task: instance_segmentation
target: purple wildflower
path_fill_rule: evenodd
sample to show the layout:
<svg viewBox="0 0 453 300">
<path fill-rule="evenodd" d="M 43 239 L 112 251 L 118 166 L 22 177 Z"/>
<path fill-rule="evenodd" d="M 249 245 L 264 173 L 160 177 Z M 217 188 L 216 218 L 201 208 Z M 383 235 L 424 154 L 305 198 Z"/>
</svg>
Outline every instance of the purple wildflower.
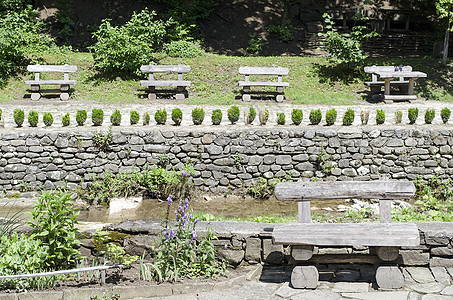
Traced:
<svg viewBox="0 0 453 300">
<path fill-rule="evenodd" d="M 199 222 L 199 218 L 196 218 L 194 222 L 194 226 L 195 225 Z"/>
<path fill-rule="evenodd" d="M 183 170 L 182 172 L 181 170 L 181 175 L 185 177 L 187 177 L 188 174 L 187 171 Z"/>
<path fill-rule="evenodd" d="M 167 199 L 167 203 L 169 206 L 172 205 L 173 201 L 172 197 L 173 199 L 173 195 L 170 195 Z"/>
</svg>

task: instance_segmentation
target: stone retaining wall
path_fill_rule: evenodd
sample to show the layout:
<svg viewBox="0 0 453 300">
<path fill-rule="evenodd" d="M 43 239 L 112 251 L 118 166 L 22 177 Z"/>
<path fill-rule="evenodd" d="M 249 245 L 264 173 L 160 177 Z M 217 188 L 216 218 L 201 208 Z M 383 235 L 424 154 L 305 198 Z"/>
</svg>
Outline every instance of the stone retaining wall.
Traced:
<svg viewBox="0 0 453 300">
<path fill-rule="evenodd" d="M 83 182 L 83 187 L 92 179 L 91 174 L 100 174 L 106 170 L 115 173 L 136 168 L 144 168 L 146 164 L 152 165 L 168 157 L 169 168 L 179 168 L 188 161 L 193 161 L 196 171 L 194 182 L 197 187 L 214 192 L 224 192 L 229 189 L 249 186 L 262 177 L 270 179 L 281 177 L 309 180 L 316 177 L 326 180 L 373 180 L 385 178 L 404 180 L 414 180 L 418 174 L 425 178 L 435 175 L 446 178 L 453 174 L 452 148 L 453 144 L 453 130 L 446 126 L 403 126 L 399 127 L 383 126 L 350 127 L 292 126 L 272 127 L 236 126 L 200 127 L 194 126 L 178 128 L 167 126 L 160 129 L 114 128 L 113 141 L 107 151 L 101 151 L 92 144 L 93 129 L 88 127 L 54 130 L 17 129 L 13 131 L 0 130 L 0 188 L 7 190 L 17 190 L 25 183 L 32 188 L 42 187 L 50 189 L 66 184 L 72 189 Z"/>
</svg>

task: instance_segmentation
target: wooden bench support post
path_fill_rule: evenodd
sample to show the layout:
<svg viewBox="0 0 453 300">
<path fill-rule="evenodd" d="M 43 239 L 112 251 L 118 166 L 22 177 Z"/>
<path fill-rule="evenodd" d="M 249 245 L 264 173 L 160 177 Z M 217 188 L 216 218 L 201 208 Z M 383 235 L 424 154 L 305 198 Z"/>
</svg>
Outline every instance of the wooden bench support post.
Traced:
<svg viewBox="0 0 453 300">
<path fill-rule="evenodd" d="M 184 92 L 185 88 L 186 87 L 181 86 L 177 86 L 177 92 L 175 96 L 175 99 L 178 100 L 185 100 L 185 96 L 183 92 Z"/>
<path fill-rule="evenodd" d="M 376 271 L 376 282 L 380 289 L 386 290 L 397 289 L 401 288 L 404 283 L 404 277 L 401 271 L 397 266 L 379 266 Z"/>
<path fill-rule="evenodd" d="M 295 245 L 291 247 L 291 255 L 295 261 L 305 261 L 311 259 L 313 255 L 314 246 L 312 245 L 299 245 L 297 246 Z"/>
<path fill-rule="evenodd" d="M 31 85 L 31 91 L 32 91 L 31 95 L 31 99 L 35 101 L 39 100 L 41 98 L 40 89 L 40 85 Z"/>
<path fill-rule="evenodd" d="M 386 246 L 382 246 L 380 247 L 376 247 L 376 253 L 379 258 L 384 261 L 393 261 L 397 259 L 399 255 L 399 248 L 397 247 Z"/>
<path fill-rule="evenodd" d="M 294 266 L 291 276 L 291 284 L 293 288 L 302 289 L 316 289 L 318 284 L 319 277 L 319 273 L 317 267 L 312 265 L 307 266 Z"/>
</svg>

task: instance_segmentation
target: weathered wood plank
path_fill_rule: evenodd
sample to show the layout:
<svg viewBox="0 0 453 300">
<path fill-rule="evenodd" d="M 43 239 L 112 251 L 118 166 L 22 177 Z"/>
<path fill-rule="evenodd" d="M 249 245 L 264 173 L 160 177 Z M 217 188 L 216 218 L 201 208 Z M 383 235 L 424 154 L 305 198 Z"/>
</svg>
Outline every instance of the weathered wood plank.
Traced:
<svg viewBox="0 0 453 300">
<path fill-rule="evenodd" d="M 279 67 L 251 67 L 245 66 L 247 67 L 240 67 L 239 70 L 239 74 L 244 75 L 288 75 L 289 71 L 287 68 Z"/>
<path fill-rule="evenodd" d="M 314 255 L 308 262 L 327 264 L 333 263 L 340 264 L 360 263 L 371 264 L 376 264 L 381 262 L 379 258 L 374 255 L 352 254 L 326 254 L 322 255 Z"/>
<path fill-rule="evenodd" d="M 298 204 L 298 222 L 301 223 L 311 223 L 311 216 L 310 201 L 300 201 Z"/>
<path fill-rule="evenodd" d="M 307 223 L 290 223 L 286 224 L 277 224 L 274 228 L 272 237 L 275 244 L 292 245 L 309 245 L 332 246 L 350 246 L 354 245 L 371 246 L 418 246 L 420 243 L 419 231 L 415 224 L 405 223 L 388 223 L 384 224 L 380 223 L 321 223 L 317 224 Z"/>
<path fill-rule="evenodd" d="M 394 289 L 398 289 L 402 287 L 404 283 L 404 277 L 402 273 L 397 266 L 379 266 L 376 271 L 376 282 L 378 286 L 382 289 L 387 290 Z"/>
<path fill-rule="evenodd" d="M 285 87 L 289 87 L 289 83 L 287 82 L 263 82 L 245 81 L 239 81 L 239 86 L 266 86 Z"/>
<path fill-rule="evenodd" d="M 28 65 L 26 69 L 30 72 L 46 72 L 65 73 L 73 73 L 77 71 L 77 66 L 73 65 Z"/>
<path fill-rule="evenodd" d="M 314 266 L 294 266 L 291 276 L 291 284 L 293 288 L 300 289 L 314 289 L 318 286 L 319 274 L 318 269 Z"/>
<path fill-rule="evenodd" d="M 380 222 L 383 223 L 390 223 L 391 221 L 391 202 L 386 200 L 379 200 L 379 212 Z"/>
<path fill-rule="evenodd" d="M 28 80 L 30 81 L 25 81 L 25 84 L 30 85 L 76 85 L 78 81 L 74 80 Z"/>
<path fill-rule="evenodd" d="M 190 66 L 186 65 L 141 65 L 140 70 L 144 73 L 187 73 L 191 70 Z"/>
<path fill-rule="evenodd" d="M 386 100 L 402 101 L 409 100 L 416 100 L 417 98 L 417 96 L 415 95 L 393 95 L 387 94 L 389 95 L 383 95 L 383 99 Z"/>
<path fill-rule="evenodd" d="M 376 254 L 381 260 L 386 261 L 393 261 L 397 259 L 399 255 L 399 247 L 389 247 L 386 246 L 382 247 L 376 247 Z"/>
<path fill-rule="evenodd" d="M 365 85 L 370 86 L 384 86 L 385 82 L 383 81 L 374 81 L 376 82 L 370 81 L 372 82 L 365 82 Z M 395 86 L 404 85 L 408 85 L 409 83 L 409 81 L 408 80 L 404 80 L 402 81 L 390 81 L 390 84 Z"/>
<path fill-rule="evenodd" d="M 187 81 L 171 80 L 160 80 L 162 81 L 156 80 L 151 80 L 153 81 L 147 80 L 143 80 L 139 82 L 141 86 L 167 86 L 171 87 L 184 86 L 189 86 L 191 85 L 191 81 Z"/>
<path fill-rule="evenodd" d="M 367 73 L 386 72 L 391 72 L 395 71 L 395 66 L 377 66 L 373 65 L 375 66 L 370 66 L 364 67 L 364 72 Z M 412 71 L 412 67 L 410 66 L 403 66 L 402 69 L 402 71 L 406 71 L 410 72 Z"/>
<path fill-rule="evenodd" d="M 325 200 L 348 199 L 352 198 L 359 199 L 404 199 L 413 197 L 415 193 L 415 187 L 413 183 L 408 181 L 343 181 L 327 182 L 281 182 L 276 185 L 275 190 L 275 195 L 278 200 L 285 201 L 306 201 Z"/>
</svg>

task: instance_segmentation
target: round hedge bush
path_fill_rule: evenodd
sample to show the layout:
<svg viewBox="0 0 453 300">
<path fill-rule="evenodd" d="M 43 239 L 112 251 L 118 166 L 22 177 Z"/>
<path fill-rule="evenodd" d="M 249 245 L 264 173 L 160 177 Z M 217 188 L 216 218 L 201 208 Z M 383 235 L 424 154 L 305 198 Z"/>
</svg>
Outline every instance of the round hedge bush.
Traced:
<svg viewBox="0 0 453 300">
<path fill-rule="evenodd" d="M 444 124 L 446 124 L 450 118 L 451 112 L 449 108 L 443 108 L 441 111 L 441 118 Z"/>
<path fill-rule="evenodd" d="M 119 110 L 115 110 L 112 114 L 110 118 L 110 121 L 113 126 L 119 126 L 121 123 L 122 116 L 120 111 Z"/>
<path fill-rule="evenodd" d="M 179 126 L 181 124 L 183 116 L 182 110 L 178 108 L 174 108 L 172 111 L 172 113 L 171 117 L 176 126 Z"/>
<path fill-rule="evenodd" d="M 83 126 L 87 118 L 87 114 L 86 110 L 78 110 L 76 114 L 76 121 L 79 126 Z"/>
<path fill-rule="evenodd" d="M 385 120 L 385 113 L 382 109 L 378 109 L 376 112 L 376 124 L 379 125 L 384 124 Z"/>
<path fill-rule="evenodd" d="M 138 112 L 134 110 L 133 109 L 130 113 L 130 124 L 133 125 L 138 124 L 140 117 Z"/>
<path fill-rule="evenodd" d="M 309 117 L 310 123 L 313 125 L 317 125 L 321 122 L 322 116 L 321 110 L 319 109 L 315 110 L 313 108 L 310 112 Z"/>
<path fill-rule="evenodd" d="M 355 114 L 354 110 L 353 110 L 349 108 L 345 113 L 343 117 L 343 125 L 345 126 L 349 126 L 353 123 L 355 118 Z"/>
<path fill-rule="evenodd" d="M 18 127 L 22 127 L 24 121 L 24 117 L 25 115 L 23 110 L 19 109 L 15 109 L 13 113 L 14 122 L 15 122 Z"/>
<path fill-rule="evenodd" d="M 192 120 L 194 125 L 201 125 L 203 121 L 205 116 L 205 112 L 203 108 L 202 108 L 197 107 L 192 110 Z"/>
<path fill-rule="evenodd" d="M 435 110 L 433 109 L 427 109 L 425 112 L 425 123 L 428 124 L 432 124 L 432 122 L 435 117 Z"/>
<path fill-rule="evenodd" d="M 92 122 L 94 126 L 98 126 L 102 125 L 104 118 L 104 113 L 102 109 L 93 109 L 92 112 Z"/>
<path fill-rule="evenodd" d="M 211 116 L 212 124 L 215 125 L 220 125 L 220 124 L 222 120 L 223 115 L 221 110 L 219 109 L 214 109 Z"/>
<path fill-rule="evenodd" d="M 417 120 L 419 111 L 418 108 L 410 108 L 408 109 L 408 113 L 409 123 L 411 124 L 415 124 L 416 120 Z"/>
<path fill-rule="evenodd" d="M 285 125 L 286 121 L 286 118 L 284 113 L 277 113 L 277 124 L 280 125 Z"/>
<path fill-rule="evenodd" d="M 143 115 L 143 125 L 149 125 L 150 121 L 150 116 L 148 112 L 145 112 Z"/>
<path fill-rule="evenodd" d="M 67 113 L 62 117 L 62 125 L 65 127 L 70 125 L 70 115 L 71 114 Z"/>
<path fill-rule="evenodd" d="M 293 109 L 291 115 L 291 119 L 294 125 L 300 125 L 303 119 L 303 113 L 301 109 Z"/>
<path fill-rule="evenodd" d="M 257 112 L 256 114 L 256 109 L 254 107 L 250 107 L 249 110 L 248 120 L 248 124 L 250 124 L 255 120 L 256 116 Z"/>
<path fill-rule="evenodd" d="M 331 109 L 329 109 L 326 113 L 326 118 L 325 116 L 326 122 L 326 124 L 329 126 L 334 125 L 335 121 L 336 123 L 337 115 L 337 111 L 333 108 Z"/>
<path fill-rule="evenodd" d="M 39 121 L 39 117 L 37 112 L 32 110 L 29 113 L 28 118 L 28 122 L 31 128 L 32 127 L 37 127 L 37 125 Z"/>
<path fill-rule="evenodd" d="M 158 125 L 164 125 L 166 123 L 167 119 L 167 113 L 165 109 L 161 109 L 157 110 L 154 116 L 155 120 Z"/>
<path fill-rule="evenodd" d="M 43 123 L 48 127 L 52 125 L 54 120 L 54 119 L 52 114 L 48 112 L 45 112 L 43 116 Z"/>
<path fill-rule="evenodd" d="M 397 110 L 396 112 L 395 110 L 395 122 L 396 124 L 400 124 L 402 121 L 403 114 L 401 110 Z"/>
<path fill-rule="evenodd" d="M 262 125 L 266 125 L 267 122 L 269 118 L 269 113 L 268 109 L 263 109 L 265 110 L 260 110 L 259 115 L 260 124 Z"/>
<path fill-rule="evenodd" d="M 236 106 L 231 106 L 228 110 L 227 112 L 228 116 L 229 121 L 230 119 L 231 124 L 234 124 L 239 120 L 240 112 L 239 108 Z"/>
</svg>

